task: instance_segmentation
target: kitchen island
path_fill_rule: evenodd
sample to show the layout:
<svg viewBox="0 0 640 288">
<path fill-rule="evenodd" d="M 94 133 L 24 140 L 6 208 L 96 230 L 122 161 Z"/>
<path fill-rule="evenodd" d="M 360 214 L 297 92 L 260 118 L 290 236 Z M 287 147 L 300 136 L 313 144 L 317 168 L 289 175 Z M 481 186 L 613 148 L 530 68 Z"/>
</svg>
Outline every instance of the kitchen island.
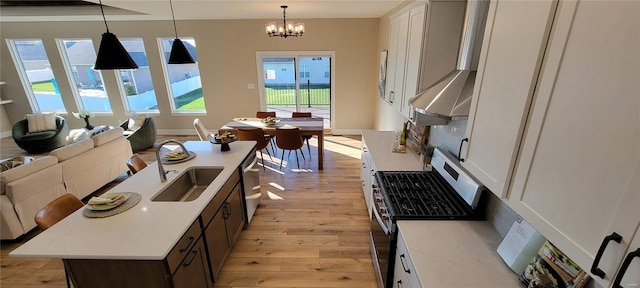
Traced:
<svg viewBox="0 0 640 288">
<path fill-rule="evenodd" d="M 133 192 L 141 194 L 142 198 L 138 204 L 125 212 L 106 218 L 85 218 L 80 209 L 11 252 L 10 257 L 62 258 L 74 285 L 77 279 L 87 279 L 85 274 L 92 273 L 96 282 L 89 287 L 143 287 L 135 283 L 135 279 L 153 275 L 163 269 L 169 270 L 169 279 L 158 279 L 154 287 L 179 287 L 178 281 L 170 279 L 175 270 L 189 264 L 198 259 L 210 275 L 205 250 L 208 246 L 199 238 L 212 218 L 212 223 L 216 221 L 218 214 L 224 213 L 224 220 L 228 218 L 227 210 L 231 211 L 231 206 L 227 207 L 226 196 L 221 200 L 216 195 L 228 186 L 237 187 L 232 192 L 240 189 L 238 167 L 248 154 L 252 152 L 255 145 L 255 141 L 237 141 L 231 144 L 231 151 L 221 152 L 218 146 L 205 141 L 189 141 L 184 144 L 187 150 L 195 152 L 197 156 L 193 159 L 183 163 L 164 165 L 165 170 L 178 170 L 167 174 L 167 182 L 161 183 L 156 161 L 106 193 Z M 216 167 L 222 170 L 198 198 L 188 202 L 154 201 L 150 200 L 161 190 L 172 183 L 181 172 L 192 167 L 206 168 Z M 150 263 L 154 264 L 140 271 L 136 270 L 135 265 L 144 266 Z M 188 280 L 193 280 L 193 275 L 186 275 Z M 85 287 L 82 281 L 75 287 Z M 111 282 L 101 283 L 105 279 L 112 279 Z M 221 207 L 211 207 L 213 202 Z M 177 253 L 184 256 L 173 256 Z M 164 148 L 172 148 L 169 144 Z M 226 226 L 223 221 L 222 230 Z"/>
</svg>

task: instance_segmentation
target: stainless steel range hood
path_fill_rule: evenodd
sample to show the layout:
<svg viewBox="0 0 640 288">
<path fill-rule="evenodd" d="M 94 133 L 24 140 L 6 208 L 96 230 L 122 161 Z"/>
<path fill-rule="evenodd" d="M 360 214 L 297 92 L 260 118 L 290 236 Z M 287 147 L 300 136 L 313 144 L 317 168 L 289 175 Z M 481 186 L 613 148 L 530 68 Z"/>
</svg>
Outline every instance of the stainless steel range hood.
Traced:
<svg viewBox="0 0 640 288">
<path fill-rule="evenodd" d="M 447 75 L 438 82 L 408 101 L 416 112 L 414 117 L 416 124 L 426 126 L 447 124 L 452 117 L 461 116 L 467 116 L 469 112 L 474 85 L 479 56 L 481 48 L 489 3 L 489 0 L 468 0 L 466 8 L 465 20 L 456 69 Z"/>
</svg>

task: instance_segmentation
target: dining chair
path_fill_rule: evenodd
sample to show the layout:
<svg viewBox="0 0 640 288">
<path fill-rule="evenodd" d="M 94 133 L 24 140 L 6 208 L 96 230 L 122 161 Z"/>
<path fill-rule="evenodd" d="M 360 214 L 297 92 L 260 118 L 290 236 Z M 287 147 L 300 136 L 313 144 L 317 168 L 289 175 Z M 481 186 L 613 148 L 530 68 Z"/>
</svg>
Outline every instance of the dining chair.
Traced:
<svg viewBox="0 0 640 288">
<path fill-rule="evenodd" d="M 264 119 L 268 117 L 276 117 L 276 112 L 258 111 L 256 113 L 256 118 Z M 266 135 L 265 133 L 265 137 L 268 138 L 269 142 L 271 145 L 273 150 L 275 155 L 274 140 L 275 136 L 273 135 Z"/>
<path fill-rule="evenodd" d="M 39 228 L 44 231 L 85 205 L 75 196 L 73 194 L 67 193 L 53 200 L 35 214 L 34 219 Z M 64 268 L 67 287 L 71 287 L 67 271 L 65 266 Z"/>
<path fill-rule="evenodd" d="M 199 119 L 200 118 L 195 118 L 193 124 L 195 129 L 201 141 L 210 141 L 208 140 L 212 137 L 211 134 L 202 123 Z"/>
<path fill-rule="evenodd" d="M 241 128 L 243 129 L 238 129 L 236 135 L 239 140 L 253 140 L 257 142 L 256 146 L 256 150 L 260 152 L 262 161 L 263 169 L 265 169 L 264 159 L 262 150 L 268 147 L 269 139 L 265 135 L 263 129 L 259 128 Z M 267 153 L 272 161 L 271 155 L 268 149 L 266 149 Z"/>
<path fill-rule="evenodd" d="M 292 112 L 292 118 L 312 118 L 312 113 L 310 112 Z M 310 139 L 314 136 L 310 135 L 302 135 L 303 140 L 305 141 L 308 149 L 310 160 L 311 158 L 311 152 L 309 143 L 309 139 Z"/>
<path fill-rule="evenodd" d="M 297 127 L 276 127 L 275 139 L 277 147 L 283 150 L 281 158 L 280 169 L 281 171 L 284 155 L 284 150 L 288 150 L 290 155 L 291 150 L 295 151 L 298 168 L 300 168 L 298 155 L 297 153 L 298 149 L 302 155 L 303 159 L 306 160 L 301 148 L 303 147 L 304 143 L 302 139 L 300 129 Z"/>
<path fill-rule="evenodd" d="M 146 163 L 139 154 L 136 153 L 129 157 L 127 161 L 127 165 L 130 170 L 131 173 L 134 174 L 146 167 L 148 167 Z"/>
<path fill-rule="evenodd" d="M 258 111 L 256 113 L 256 118 L 260 118 L 263 119 L 269 117 L 276 117 L 276 112 Z"/>
</svg>

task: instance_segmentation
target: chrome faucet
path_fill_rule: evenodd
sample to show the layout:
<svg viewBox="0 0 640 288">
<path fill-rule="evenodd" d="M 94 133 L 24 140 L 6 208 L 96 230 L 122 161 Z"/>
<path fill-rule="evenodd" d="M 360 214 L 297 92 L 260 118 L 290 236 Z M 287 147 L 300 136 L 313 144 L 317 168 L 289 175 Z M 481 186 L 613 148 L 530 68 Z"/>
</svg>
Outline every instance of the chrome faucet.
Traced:
<svg viewBox="0 0 640 288">
<path fill-rule="evenodd" d="M 177 172 L 177 170 L 164 170 L 164 168 L 159 154 L 161 149 L 165 144 L 172 143 L 179 145 L 186 156 L 189 159 L 190 155 L 189 151 L 185 148 L 183 144 L 173 139 L 168 139 L 170 140 L 166 140 L 159 143 L 156 149 L 155 154 L 157 162 L 158 170 L 161 182 L 165 182 L 167 181 L 166 174 L 170 172 Z"/>
</svg>

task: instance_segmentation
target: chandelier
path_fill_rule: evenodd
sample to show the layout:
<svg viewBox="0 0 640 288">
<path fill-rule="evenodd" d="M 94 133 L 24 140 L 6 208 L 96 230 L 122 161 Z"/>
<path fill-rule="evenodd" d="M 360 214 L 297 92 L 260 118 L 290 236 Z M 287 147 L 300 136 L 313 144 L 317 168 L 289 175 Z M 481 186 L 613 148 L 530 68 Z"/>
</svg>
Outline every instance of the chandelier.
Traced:
<svg viewBox="0 0 640 288">
<path fill-rule="evenodd" d="M 287 24 L 286 19 L 286 11 L 287 5 L 280 6 L 283 10 L 283 26 L 276 26 L 276 22 L 270 22 L 265 25 L 265 30 L 269 37 L 285 37 L 283 38 L 291 37 L 295 37 L 302 36 L 305 30 L 304 23 Z"/>
</svg>

